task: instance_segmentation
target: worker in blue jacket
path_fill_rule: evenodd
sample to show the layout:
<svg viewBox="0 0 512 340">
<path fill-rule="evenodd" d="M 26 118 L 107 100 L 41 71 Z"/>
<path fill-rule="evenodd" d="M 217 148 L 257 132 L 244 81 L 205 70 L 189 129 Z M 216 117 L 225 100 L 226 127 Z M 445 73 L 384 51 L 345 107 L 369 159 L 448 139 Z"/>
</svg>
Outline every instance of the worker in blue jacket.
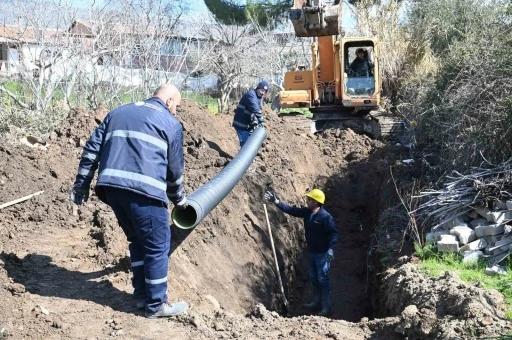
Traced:
<svg viewBox="0 0 512 340">
<path fill-rule="evenodd" d="M 299 208 L 290 206 L 279 200 L 274 192 L 270 191 L 265 192 L 264 198 L 278 206 L 280 210 L 290 215 L 304 219 L 304 224 L 308 255 L 309 276 L 313 286 L 314 294 L 313 301 L 304 305 L 306 308 L 315 309 L 321 309 L 319 316 L 327 316 L 331 314 L 331 287 L 329 277 L 330 264 L 334 257 L 334 250 L 338 240 L 338 234 L 336 225 L 334 219 L 323 207 L 325 200 L 325 195 L 320 189 L 314 189 L 305 194 L 307 207 Z"/>
<path fill-rule="evenodd" d="M 180 122 L 173 116 L 182 98 L 177 88 L 170 84 L 164 84 L 155 91 L 153 97 L 146 100 L 121 106 L 108 113 L 104 120 L 94 131 L 84 147 L 75 181 L 69 198 L 79 206 L 88 200 L 90 186 L 97 168 L 98 176 L 95 191 L 99 199 L 110 206 L 114 212 L 129 242 L 130 257 L 133 276 L 134 297 L 137 308 L 145 310 L 145 316 L 149 318 L 166 317 L 182 313 L 188 309 L 188 304 L 184 302 L 171 303 L 167 301 L 167 278 L 171 236 L 168 220 L 168 203 L 169 199 L 178 209 L 185 209 L 188 205 L 183 186 L 184 159 L 183 154 L 183 131 Z"/>
<path fill-rule="evenodd" d="M 242 147 L 248 139 L 256 127 L 263 127 L 264 123 L 264 119 L 262 109 L 264 96 L 268 92 L 269 86 L 268 82 L 264 81 L 261 81 L 256 88 L 248 91 L 243 95 L 235 111 L 234 119 L 232 125 L 236 131 L 240 143 L 240 147 Z"/>
</svg>

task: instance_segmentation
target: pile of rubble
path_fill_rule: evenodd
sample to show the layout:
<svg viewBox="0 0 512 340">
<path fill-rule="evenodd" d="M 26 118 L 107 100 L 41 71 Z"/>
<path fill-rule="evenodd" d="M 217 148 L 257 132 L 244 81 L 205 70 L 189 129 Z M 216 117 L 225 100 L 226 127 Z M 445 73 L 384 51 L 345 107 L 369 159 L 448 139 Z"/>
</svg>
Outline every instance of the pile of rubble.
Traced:
<svg viewBox="0 0 512 340">
<path fill-rule="evenodd" d="M 464 257 L 464 263 L 476 262 L 481 258 L 487 258 L 489 262 L 488 274 L 504 273 L 504 268 L 499 266 L 512 252 L 512 160 L 498 165 L 488 164 L 486 168 L 474 168 L 472 173 L 464 175 L 457 172 L 447 177 L 447 181 L 442 189 L 423 192 L 419 197 L 423 198 L 428 197 L 428 201 L 423 203 L 416 212 L 422 217 L 425 224 L 431 226 L 431 231 L 426 234 L 426 243 L 435 244 L 439 252 L 460 252 Z"/>
<path fill-rule="evenodd" d="M 432 229 L 432 232 L 426 234 L 426 243 L 437 244 L 438 251 L 443 252 L 460 252 L 464 257 L 464 263 L 469 263 L 478 261 L 482 257 L 488 258 L 490 267 L 486 272 L 492 275 L 496 273 L 503 273 L 504 269 L 497 265 L 512 253 L 512 225 L 510 223 L 512 219 L 512 201 L 497 201 L 493 210 L 486 208 L 478 208 L 462 216 L 459 216 Z"/>
</svg>

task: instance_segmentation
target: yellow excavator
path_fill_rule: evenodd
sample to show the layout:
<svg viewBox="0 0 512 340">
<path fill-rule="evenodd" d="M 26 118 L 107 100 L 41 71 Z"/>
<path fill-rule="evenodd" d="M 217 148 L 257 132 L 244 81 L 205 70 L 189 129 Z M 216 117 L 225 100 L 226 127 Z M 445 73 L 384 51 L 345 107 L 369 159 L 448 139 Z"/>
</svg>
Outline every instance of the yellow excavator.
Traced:
<svg viewBox="0 0 512 340">
<path fill-rule="evenodd" d="M 297 37 L 313 37 L 313 42 L 311 46 L 312 60 L 312 69 L 306 69 L 302 65 L 284 75 L 284 90 L 279 93 L 272 105 L 274 110 L 278 111 L 289 108 L 308 108 L 313 114 L 311 130 L 316 132 L 331 128 L 350 128 L 359 133 L 363 133 L 377 139 L 395 135 L 401 128 L 401 123 L 381 109 L 381 77 L 379 71 L 379 46 L 378 39 L 374 37 L 345 37 L 341 27 L 341 4 L 337 1 L 329 3 L 319 0 L 295 0 L 289 14 Z"/>
</svg>

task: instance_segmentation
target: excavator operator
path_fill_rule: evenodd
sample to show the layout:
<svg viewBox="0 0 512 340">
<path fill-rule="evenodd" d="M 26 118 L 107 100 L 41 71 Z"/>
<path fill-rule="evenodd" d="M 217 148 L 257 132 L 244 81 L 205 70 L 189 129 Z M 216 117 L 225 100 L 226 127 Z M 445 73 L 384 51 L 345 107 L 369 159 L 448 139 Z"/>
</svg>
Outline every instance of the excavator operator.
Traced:
<svg viewBox="0 0 512 340">
<path fill-rule="evenodd" d="M 355 77 L 373 77 L 373 65 L 370 61 L 368 55 L 368 51 L 363 48 L 358 48 L 356 51 L 356 58 L 352 62 L 349 67 L 349 75 Z"/>
</svg>

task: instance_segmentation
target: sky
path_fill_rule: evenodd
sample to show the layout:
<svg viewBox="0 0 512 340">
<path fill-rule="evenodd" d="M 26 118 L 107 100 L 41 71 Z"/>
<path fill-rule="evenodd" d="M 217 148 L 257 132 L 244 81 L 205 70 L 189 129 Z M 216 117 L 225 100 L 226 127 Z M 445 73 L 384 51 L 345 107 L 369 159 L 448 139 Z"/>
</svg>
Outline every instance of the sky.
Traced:
<svg viewBox="0 0 512 340">
<path fill-rule="evenodd" d="M 184 17 L 189 17 L 197 19 L 198 16 L 207 15 L 208 11 L 204 3 L 204 0 L 189 0 L 188 3 L 190 7 L 190 12 Z M 353 15 L 352 10 L 349 5 L 343 2 L 342 13 L 342 25 L 345 30 L 350 31 L 355 25 L 355 19 Z M 84 9 L 88 7 L 93 1 L 100 6 L 104 5 L 110 1 L 108 0 L 69 0 L 72 6 Z M 0 22 L 5 20 L 10 21 L 7 23 L 14 24 L 11 20 L 15 20 L 12 18 L 6 18 L 5 19 L 6 15 L 2 16 L 2 12 L 1 8 L 2 2 L 5 6 L 10 0 L 0 0 Z"/>
<path fill-rule="evenodd" d="M 343 2 L 342 13 L 342 25 L 346 30 L 350 30 L 355 24 L 355 19 L 350 8 L 350 6 Z M 188 3 L 190 7 L 190 13 L 187 14 L 190 16 L 194 16 L 207 14 L 208 12 L 203 0 L 189 0 Z M 85 8 L 92 0 L 70 0 L 74 5 L 78 7 Z M 101 5 L 107 1 L 105 0 L 93 0 L 97 3 Z"/>
</svg>

